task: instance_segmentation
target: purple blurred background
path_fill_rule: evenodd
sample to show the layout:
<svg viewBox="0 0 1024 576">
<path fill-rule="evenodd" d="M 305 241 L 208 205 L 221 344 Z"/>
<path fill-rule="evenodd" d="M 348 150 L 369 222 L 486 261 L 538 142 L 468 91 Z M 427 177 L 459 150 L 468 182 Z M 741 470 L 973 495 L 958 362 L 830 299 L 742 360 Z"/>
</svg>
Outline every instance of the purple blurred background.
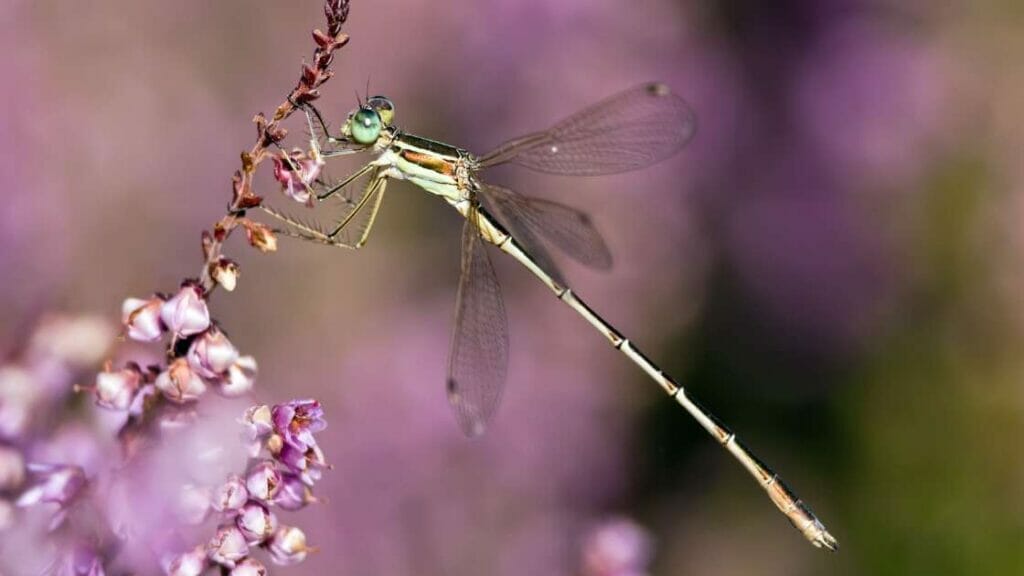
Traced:
<svg viewBox="0 0 1024 576">
<path fill-rule="evenodd" d="M 699 116 L 698 135 L 684 154 L 642 172 L 598 179 L 569 179 L 500 168 L 493 181 L 586 208 L 605 234 L 617 265 L 606 275 L 565 263 L 575 289 L 724 419 L 814 507 L 844 547 L 837 557 L 809 548 L 740 469 L 680 410 L 513 262 L 494 253 L 510 317 L 511 365 L 503 406 L 487 436 L 470 442 L 460 434 L 445 400 L 443 381 L 458 269 L 459 216 L 411 185 L 392 185 L 369 245 L 357 253 L 295 243 L 262 257 L 235 240 L 243 275 L 235 293 L 215 295 L 212 310 L 236 344 L 260 359 L 259 399 L 268 402 L 313 395 L 323 401 L 330 424 L 320 441 L 334 467 L 318 491 L 329 503 L 303 512 L 303 527 L 320 550 L 291 574 L 572 574 L 585 531 L 599 518 L 624 513 L 647 525 L 656 537 L 656 574 L 1018 574 L 1024 567 L 1024 458 L 1014 441 L 1022 431 L 1022 341 L 1020 194 L 1024 189 L 1020 59 L 1024 12 L 1011 1 L 976 4 L 841 0 L 770 3 L 579 0 L 353 0 L 349 45 L 340 52 L 319 108 L 337 123 L 366 88 L 393 98 L 404 129 L 480 152 L 638 82 L 661 79 L 689 100 Z M 102 311 L 114 319 L 123 297 L 168 290 L 200 270 L 199 233 L 223 214 L 239 152 L 253 143 L 252 115 L 280 104 L 312 48 L 308 30 L 322 25 L 319 1 L 62 2 L 9 0 L 0 8 L 0 69 L 5 71 L 0 136 L 0 345 L 15 346 L 21 326 L 40 310 Z M 266 165 L 257 190 L 282 206 Z M 304 145 L 295 122 L 291 145 Z"/>
</svg>

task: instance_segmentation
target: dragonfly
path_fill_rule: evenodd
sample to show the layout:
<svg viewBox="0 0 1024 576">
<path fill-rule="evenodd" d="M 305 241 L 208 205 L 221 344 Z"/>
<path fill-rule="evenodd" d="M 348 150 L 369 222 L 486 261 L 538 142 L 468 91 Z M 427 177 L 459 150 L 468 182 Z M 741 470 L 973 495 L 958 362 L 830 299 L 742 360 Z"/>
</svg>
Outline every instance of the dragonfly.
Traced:
<svg viewBox="0 0 1024 576">
<path fill-rule="evenodd" d="M 510 140 L 488 153 L 477 156 L 461 148 L 404 132 L 394 124 L 395 108 L 391 100 L 382 96 L 369 97 L 350 113 L 337 134 L 332 135 L 318 109 L 308 104 L 303 106 L 311 133 L 310 154 L 316 161 L 368 151 L 375 157 L 352 174 L 335 184 L 319 179 L 308 185 L 313 198 L 320 202 L 333 198 L 359 178 L 367 178 L 357 197 L 345 200 L 347 214 L 330 228 L 309 224 L 264 205 L 264 211 L 288 225 L 277 232 L 318 243 L 355 249 L 365 246 L 390 180 L 405 180 L 444 200 L 465 218 L 461 239 L 461 268 L 447 370 L 447 396 L 462 430 L 471 437 L 482 433 L 498 407 L 506 379 L 509 342 L 506 315 L 499 284 L 485 246 L 490 244 L 519 262 L 681 406 L 750 473 L 780 511 L 815 546 L 835 551 L 839 544 L 812 511 L 774 472 L 751 452 L 726 425 L 695 401 L 683 387 L 571 290 L 547 249 L 554 246 L 576 261 L 598 269 L 611 266 L 610 251 L 587 214 L 558 202 L 526 196 L 480 179 L 481 170 L 503 164 L 513 164 L 544 173 L 579 176 L 609 175 L 644 168 L 675 155 L 692 139 L 696 130 L 696 116 L 688 103 L 662 83 L 653 82 L 635 86 L 584 109 L 545 129 Z M 343 235 L 359 213 L 364 219 L 357 235 Z"/>
</svg>

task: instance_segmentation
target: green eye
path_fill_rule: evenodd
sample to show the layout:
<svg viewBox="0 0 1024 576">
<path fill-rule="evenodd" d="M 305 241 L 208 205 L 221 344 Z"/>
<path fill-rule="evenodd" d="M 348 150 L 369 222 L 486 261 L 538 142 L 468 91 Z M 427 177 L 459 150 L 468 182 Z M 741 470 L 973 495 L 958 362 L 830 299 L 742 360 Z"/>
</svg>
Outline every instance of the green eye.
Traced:
<svg viewBox="0 0 1024 576">
<path fill-rule="evenodd" d="M 377 112 L 371 109 L 363 108 L 356 112 L 352 117 L 350 121 L 350 130 L 352 137 L 357 143 L 364 144 L 371 144 L 377 141 L 380 134 L 382 127 L 381 119 Z"/>
</svg>

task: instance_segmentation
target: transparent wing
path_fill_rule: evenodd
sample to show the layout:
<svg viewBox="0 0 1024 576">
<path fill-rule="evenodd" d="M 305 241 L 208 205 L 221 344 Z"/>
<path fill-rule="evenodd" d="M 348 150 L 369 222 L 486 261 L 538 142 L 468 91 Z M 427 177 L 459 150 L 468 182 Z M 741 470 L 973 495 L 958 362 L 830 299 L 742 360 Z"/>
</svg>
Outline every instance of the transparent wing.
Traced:
<svg viewBox="0 0 1024 576">
<path fill-rule="evenodd" d="M 506 376 L 508 357 L 508 328 L 499 284 L 475 222 L 467 217 L 462 236 L 462 265 L 457 298 L 455 320 L 449 359 L 447 389 L 449 401 L 453 408 L 460 426 L 468 437 L 482 434 L 499 405 Z"/>
<path fill-rule="evenodd" d="M 564 276 L 559 268 L 553 260 L 544 244 L 533 231 L 533 228 L 525 224 L 523 218 L 519 216 L 518 207 L 502 201 L 501 193 L 490 191 L 492 187 L 488 186 L 480 189 L 480 197 L 488 209 L 497 219 L 506 230 L 523 248 L 543 271 L 551 276 L 555 281 L 563 286 L 567 285 Z M 505 189 L 501 189 L 502 192 L 514 193 Z"/>
<path fill-rule="evenodd" d="M 480 159 L 481 166 L 485 167 L 510 162 L 542 172 L 584 176 L 613 174 L 646 167 L 673 155 L 685 146 L 695 133 L 696 125 L 695 115 L 687 103 L 661 83 L 649 83 L 632 88 L 583 110 L 560 122 L 548 130 L 534 133 L 509 141 Z"/>
<path fill-rule="evenodd" d="M 612 258 L 605 242 L 587 214 L 562 204 L 542 199 L 523 196 L 509 189 L 493 185 L 481 185 L 480 194 L 516 240 L 520 242 L 543 269 L 564 285 L 562 279 L 543 266 L 542 257 L 550 261 L 550 257 L 541 250 L 542 256 L 536 254 L 537 236 L 558 248 L 580 263 L 598 269 L 611 268 Z"/>
</svg>

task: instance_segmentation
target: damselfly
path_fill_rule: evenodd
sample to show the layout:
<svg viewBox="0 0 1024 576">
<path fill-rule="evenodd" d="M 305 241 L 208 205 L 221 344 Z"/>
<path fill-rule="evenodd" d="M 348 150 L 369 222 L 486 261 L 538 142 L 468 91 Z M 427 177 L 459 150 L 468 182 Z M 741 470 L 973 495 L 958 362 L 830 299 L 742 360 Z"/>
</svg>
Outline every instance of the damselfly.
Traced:
<svg viewBox="0 0 1024 576">
<path fill-rule="evenodd" d="M 330 199 L 362 176 L 368 180 L 357 199 L 349 201 L 346 215 L 330 229 L 312 226 L 265 207 L 267 212 L 291 226 L 278 232 L 325 244 L 354 248 L 365 245 L 389 180 L 406 180 L 445 200 L 465 218 L 462 236 L 462 263 L 448 367 L 447 393 L 460 425 L 467 435 L 480 435 L 497 409 L 506 377 L 508 338 L 505 312 L 498 282 L 484 246 L 487 242 L 516 259 L 553 291 L 557 298 L 572 308 L 678 403 L 753 475 L 774 503 L 814 546 L 835 550 L 838 542 L 774 472 L 751 453 L 724 424 L 688 396 L 684 389 L 585 303 L 568 286 L 542 242 L 554 246 L 581 263 L 599 268 L 609 268 L 611 259 L 603 240 L 584 213 L 559 203 L 523 196 L 509 189 L 484 182 L 477 176 L 482 169 L 509 162 L 545 173 L 586 176 L 620 173 L 649 166 L 680 151 L 695 134 L 695 117 L 689 105 L 660 82 L 636 86 L 577 113 L 548 129 L 514 139 L 479 157 L 457 147 L 405 133 L 393 124 L 394 106 L 387 97 L 370 97 L 348 116 L 338 135 L 332 136 L 317 110 L 306 105 L 313 160 L 370 151 L 376 158 L 339 183 L 313 182 L 311 192 L 318 201 Z M 353 241 L 342 237 L 342 233 L 363 213 L 363 225 Z"/>
</svg>

